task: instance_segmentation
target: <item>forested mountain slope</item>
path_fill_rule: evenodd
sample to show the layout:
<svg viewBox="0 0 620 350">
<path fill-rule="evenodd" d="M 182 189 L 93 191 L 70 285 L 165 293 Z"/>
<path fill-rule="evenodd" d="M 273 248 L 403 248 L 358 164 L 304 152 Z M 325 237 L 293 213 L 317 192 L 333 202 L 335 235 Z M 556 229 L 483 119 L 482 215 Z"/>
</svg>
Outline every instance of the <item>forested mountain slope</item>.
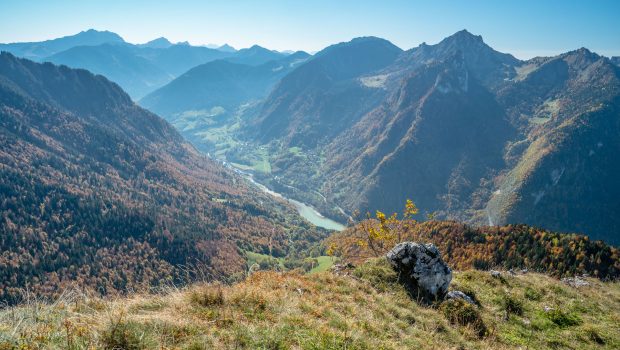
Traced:
<svg viewBox="0 0 620 350">
<path fill-rule="evenodd" d="M 245 269 L 244 250 L 284 255 L 288 249 L 295 249 L 321 237 L 288 206 L 247 186 L 244 180 L 225 168 L 201 155 L 181 137 L 177 131 L 161 118 L 139 107 L 114 83 L 85 71 L 56 66 L 50 63 L 40 64 L 2 53 L 0 57 L 0 265 L 1 300 L 8 302 L 20 300 L 25 290 L 36 295 L 58 295 L 64 287 L 75 284 L 99 293 L 113 293 L 197 278 L 225 278 Z"/>
</svg>

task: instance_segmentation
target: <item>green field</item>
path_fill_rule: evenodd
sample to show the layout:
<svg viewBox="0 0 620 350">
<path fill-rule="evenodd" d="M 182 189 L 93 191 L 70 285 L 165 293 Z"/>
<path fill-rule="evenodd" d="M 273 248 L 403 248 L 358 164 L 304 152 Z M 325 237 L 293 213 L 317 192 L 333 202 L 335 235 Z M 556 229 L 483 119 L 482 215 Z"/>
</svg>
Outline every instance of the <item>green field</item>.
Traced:
<svg viewBox="0 0 620 350">
<path fill-rule="evenodd" d="M 247 263 L 248 267 L 249 267 L 255 264 L 260 264 L 261 261 L 270 260 L 272 259 L 277 261 L 280 267 L 284 269 L 283 262 L 284 258 L 276 258 L 266 254 L 257 253 L 249 251 L 245 251 L 248 260 Z"/>
<path fill-rule="evenodd" d="M 315 259 L 317 259 L 319 264 L 312 269 L 309 273 L 314 273 L 326 271 L 332 267 L 336 258 L 329 256 L 320 256 Z"/>
<path fill-rule="evenodd" d="M 270 261 L 272 264 L 276 263 L 281 271 L 286 270 L 285 263 L 285 258 L 280 257 L 276 258 L 266 254 L 257 253 L 249 251 L 246 251 L 247 260 L 247 264 L 248 268 L 256 264 L 260 265 Z M 328 256 L 321 256 L 314 258 L 307 258 L 315 260 L 319 263 L 317 264 L 315 263 L 314 267 L 308 272 L 309 274 L 321 272 L 329 270 L 334 264 L 336 258 Z"/>
</svg>

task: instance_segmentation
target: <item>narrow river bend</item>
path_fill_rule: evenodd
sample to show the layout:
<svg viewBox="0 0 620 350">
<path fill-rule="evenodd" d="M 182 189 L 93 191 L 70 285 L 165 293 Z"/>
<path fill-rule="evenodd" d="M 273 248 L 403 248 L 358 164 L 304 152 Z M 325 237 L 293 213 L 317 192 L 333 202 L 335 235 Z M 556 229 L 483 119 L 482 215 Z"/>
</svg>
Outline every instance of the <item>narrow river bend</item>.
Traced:
<svg viewBox="0 0 620 350">
<path fill-rule="evenodd" d="M 294 205 L 300 215 L 316 226 L 331 230 L 342 231 L 346 227 L 340 223 L 324 216 L 311 206 L 293 199 L 288 198 L 279 193 L 271 190 L 262 184 L 255 181 L 251 174 L 240 171 L 237 168 L 237 172 L 239 173 L 264 192 L 279 198 L 285 199 L 290 203 Z"/>
</svg>

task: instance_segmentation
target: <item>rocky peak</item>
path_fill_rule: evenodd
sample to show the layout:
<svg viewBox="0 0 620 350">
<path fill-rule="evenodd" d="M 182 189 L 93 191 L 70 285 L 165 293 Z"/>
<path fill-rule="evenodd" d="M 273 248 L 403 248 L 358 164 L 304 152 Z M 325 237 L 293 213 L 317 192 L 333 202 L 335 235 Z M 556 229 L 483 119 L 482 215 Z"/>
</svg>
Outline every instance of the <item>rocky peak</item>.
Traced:
<svg viewBox="0 0 620 350">
<path fill-rule="evenodd" d="M 452 35 L 444 39 L 439 43 L 449 43 L 451 42 L 463 44 L 465 43 L 472 44 L 470 43 L 479 44 L 485 44 L 481 35 L 475 35 L 471 33 L 465 29 L 459 31 Z"/>
<path fill-rule="evenodd" d="M 597 54 L 592 52 L 586 48 L 583 47 L 576 50 L 571 51 L 561 55 L 562 59 L 568 63 L 572 68 L 580 70 L 583 69 L 602 58 Z"/>
<path fill-rule="evenodd" d="M 444 39 L 433 47 L 435 47 L 435 52 L 446 54 L 454 54 L 460 50 L 465 58 L 469 59 L 483 55 L 490 55 L 505 56 L 505 58 L 511 58 L 515 60 L 513 56 L 503 54 L 496 51 L 484 42 L 482 36 L 472 34 L 466 30 L 462 30 Z"/>
<path fill-rule="evenodd" d="M 511 55 L 496 51 L 485 43 L 480 35 L 474 35 L 464 29 L 434 45 L 428 45 L 425 43 L 404 53 L 394 67 L 394 70 L 400 70 L 409 71 L 434 62 L 451 61 L 456 55 L 460 55 L 464 64 L 472 75 L 474 77 L 488 86 L 496 86 L 503 83 L 506 78 L 511 78 L 513 71 L 512 67 L 520 64 L 520 61 Z"/>
<path fill-rule="evenodd" d="M 442 93 L 457 92 L 455 93 L 467 92 L 469 88 L 469 73 L 466 64 L 464 55 L 461 51 L 457 51 L 452 58 L 445 62 L 446 69 L 442 73 L 438 75 L 435 84 L 435 88 Z"/>
</svg>

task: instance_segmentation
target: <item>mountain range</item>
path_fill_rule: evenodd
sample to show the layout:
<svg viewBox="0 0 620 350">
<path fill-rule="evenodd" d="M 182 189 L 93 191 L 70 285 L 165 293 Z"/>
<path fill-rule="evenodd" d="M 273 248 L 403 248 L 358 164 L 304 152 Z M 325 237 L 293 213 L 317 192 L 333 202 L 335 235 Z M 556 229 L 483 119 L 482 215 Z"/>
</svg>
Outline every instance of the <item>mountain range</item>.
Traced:
<svg viewBox="0 0 620 350">
<path fill-rule="evenodd" d="M 54 54 L 58 53 L 77 46 L 94 46 L 109 43 L 124 43 L 124 40 L 117 34 L 107 31 L 99 31 L 92 29 L 73 35 L 40 42 L 24 42 L 18 43 L 0 44 L 0 51 L 5 51 L 10 52 L 17 56 L 27 58 L 32 60 L 39 61 Z"/>
<path fill-rule="evenodd" d="M 39 296 L 57 296 L 72 285 L 105 294 L 200 279 L 227 278 L 245 271 L 245 251 L 283 256 L 291 250 L 300 249 L 324 237 L 324 233 L 302 220 L 290 205 L 256 189 L 231 170 L 199 153 L 168 123 L 156 115 L 136 105 L 122 89 L 105 78 L 87 71 L 17 58 L 9 53 L 1 53 L 0 58 L 0 272 L 0 300 L 11 303 L 22 299 L 26 290 Z"/>
<path fill-rule="evenodd" d="M 240 111 L 258 101 L 264 99 L 278 81 L 288 73 L 307 60 L 310 56 L 304 52 L 297 52 L 259 65 L 253 65 L 234 62 L 230 60 L 216 60 L 193 68 L 163 87 L 151 93 L 139 101 L 140 105 L 164 117 L 181 131 L 185 137 L 193 142 L 198 148 L 208 151 L 214 143 L 204 136 L 205 129 L 214 129 L 224 126 L 234 120 Z M 252 56 L 257 59 L 263 54 L 273 55 L 261 49 L 255 49 L 262 52 Z"/>
<path fill-rule="evenodd" d="M 121 86 L 135 101 L 167 83 L 195 66 L 219 59 L 228 59 L 236 63 L 258 65 L 286 56 L 285 54 L 265 49 L 256 45 L 247 49 L 237 50 L 228 45 L 215 48 L 200 46 L 193 46 L 187 43 L 172 43 L 165 38 L 158 38 L 144 44 L 131 44 L 126 42 L 117 34 L 106 31 L 97 31 L 92 29 L 75 35 L 47 41 L 26 43 L 0 44 L 0 51 L 6 51 L 18 56 L 41 62 L 48 61 L 57 64 L 62 64 L 74 68 L 82 68 L 104 76 Z"/>
<path fill-rule="evenodd" d="M 552 57 L 539 57 L 524 61 L 493 49 L 478 36 L 462 30 L 434 45 L 426 44 L 404 51 L 385 40 L 372 37 L 360 38 L 326 48 L 283 76 L 263 100 L 244 110 L 225 127 L 226 121 L 220 121 L 215 128 L 202 116 L 203 125 L 191 125 L 191 133 L 217 142 L 205 142 L 199 138 L 189 138 L 240 167 L 254 171 L 258 179 L 279 192 L 311 204 L 327 215 L 344 220 L 354 212 L 397 211 L 407 198 L 412 198 L 425 213 L 439 218 L 454 219 L 481 225 L 525 223 L 559 231 L 587 233 L 591 237 L 618 244 L 620 223 L 616 214 L 620 209 L 620 183 L 614 180 L 619 169 L 612 157 L 620 150 L 619 75 L 617 60 L 600 56 L 583 48 Z M 196 110 L 195 105 L 174 97 L 189 89 L 172 83 L 157 93 L 158 98 L 179 101 L 174 113 Z M 206 100 L 215 94 L 205 93 Z"/>
<path fill-rule="evenodd" d="M 206 151 L 242 170 L 252 172 L 255 178 L 273 190 L 310 204 L 329 217 L 344 221 L 356 212 L 397 211 L 408 197 L 414 200 L 425 215 L 483 225 L 525 223 L 553 230 L 582 233 L 617 244 L 620 221 L 615 214 L 620 208 L 620 186 L 615 179 L 618 169 L 613 156 L 619 151 L 619 59 L 603 57 L 584 48 L 553 56 L 521 60 L 488 46 L 481 37 L 462 30 L 433 45 L 426 44 L 404 51 L 382 38 L 364 37 L 333 45 L 311 56 L 302 52 L 286 54 L 255 46 L 245 49 L 195 47 L 185 43 L 173 44 L 162 38 L 140 45 L 128 44 L 112 33 L 89 31 L 77 35 L 83 42 L 70 37 L 39 43 L 10 44 L 3 47 L 23 53 L 44 52 L 34 58 L 88 68 L 133 91 L 132 95 L 141 105 L 163 116 L 200 150 Z"/>
</svg>

